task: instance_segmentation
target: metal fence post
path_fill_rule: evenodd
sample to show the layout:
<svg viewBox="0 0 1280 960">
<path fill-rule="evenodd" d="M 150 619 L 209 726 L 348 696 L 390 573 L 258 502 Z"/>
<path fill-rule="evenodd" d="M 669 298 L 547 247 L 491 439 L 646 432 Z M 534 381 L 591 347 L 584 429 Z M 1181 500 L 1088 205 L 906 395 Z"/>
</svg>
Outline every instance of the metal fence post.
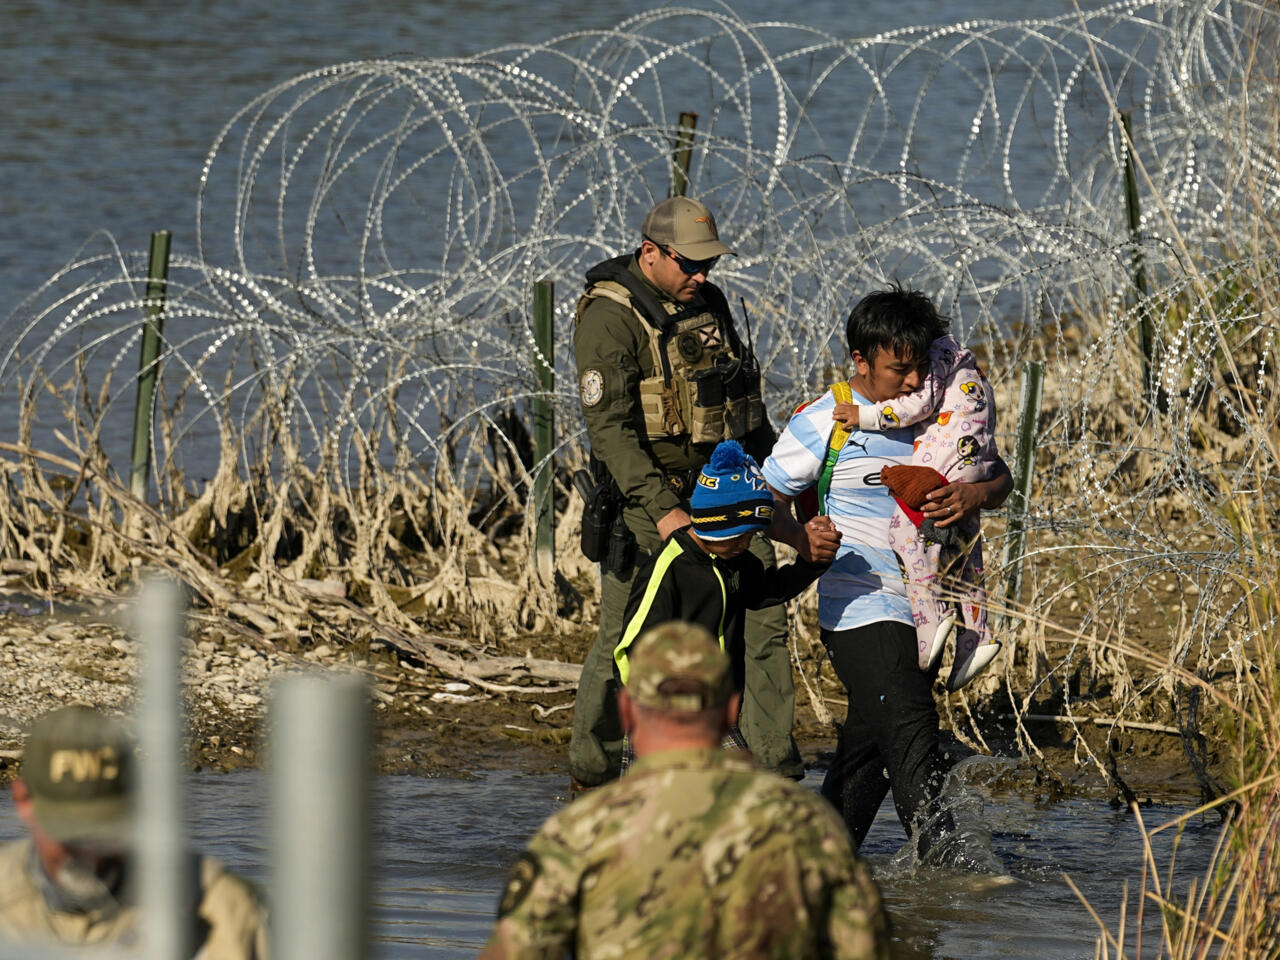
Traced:
<svg viewBox="0 0 1280 960">
<path fill-rule="evenodd" d="M 145 502 L 148 496 L 151 454 L 154 396 L 159 366 L 159 346 L 162 333 L 171 235 L 169 231 L 163 230 L 152 233 L 145 305 L 146 314 L 140 357 L 132 451 L 131 491 L 134 496 Z"/>
<path fill-rule="evenodd" d="M 272 704 L 271 776 L 273 853 L 272 860 L 272 953 L 276 960 L 364 960 L 368 952 L 370 728 L 368 693 L 359 675 L 339 674 L 297 674 L 279 683 Z"/>
<path fill-rule="evenodd" d="M 698 115 L 694 111 L 681 112 L 675 147 L 672 156 L 672 180 L 670 190 L 670 197 L 686 195 L 693 146 Z"/>
<path fill-rule="evenodd" d="M 138 713 L 138 740 L 141 756 L 138 808 L 137 853 L 139 865 L 143 956 L 150 960 L 165 960 L 192 955 L 190 907 L 195 895 L 185 823 L 184 727 L 180 687 L 183 600 L 180 585 L 165 577 L 145 581 L 137 601 L 135 619 L 141 650 L 141 670 Z"/>
<path fill-rule="evenodd" d="M 1153 371 L 1154 332 L 1149 299 L 1150 294 L 1141 245 L 1141 212 L 1136 173 L 1136 164 L 1130 111 L 1122 111 L 1120 115 L 1124 137 L 1125 158 L 1124 167 L 1125 198 L 1128 227 L 1133 247 L 1132 265 L 1134 285 L 1138 293 L 1139 329 L 1139 345 L 1142 357 L 1144 395 L 1153 398 Z"/>
<path fill-rule="evenodd" d="M 554 283 L 545 279 L 534 283 L 534 341 L 537 354 L 535 361 L 538 389 L 533 402 L 534 456 L 535 468 L 533 498 L 536 527 L 535 553 L 539 573 L 547 583 L 553 578 L 555 565 L 554 534 L 554 412 L 552 401 L 554 386 Z"/>
<path fill-rule="evenodd" d="M 1002 562 L 1006 579 L 1006 605 L 1012 610 L 1018 604 L 1021 592 L 1025 549 L 1025 525 L 1035 461 L 1036 435 L 1041 405 L 1043 381 L 1043 363 L 1028 360 L 1024 365 L 1019 411 L 1013 476 L 1014 484 L 1007 510 L 1006 542 Z"/>
</svg>

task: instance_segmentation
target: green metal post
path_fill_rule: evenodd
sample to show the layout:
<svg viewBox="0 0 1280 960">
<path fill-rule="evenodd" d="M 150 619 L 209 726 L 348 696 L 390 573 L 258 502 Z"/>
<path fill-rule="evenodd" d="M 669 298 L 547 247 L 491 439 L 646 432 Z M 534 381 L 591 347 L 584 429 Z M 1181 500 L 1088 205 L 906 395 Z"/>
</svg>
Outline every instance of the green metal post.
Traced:
<svg viewBox="0 0 1280 960">
<path fill-rule="evenodd" d="M 146 313 L 140 358 L 132 452 L 131 493 L 145 503 L 149 488 L 153 411 L 155 388 L 159 370 L 159 347 L 162 334 L 171 236 L 169 231 L 163 230 L 152 233 L 145 305 Z"/>
<path fill-rule="evenodd" d="M 1124 171 L 1125 197 L 1129 232 L 1133 245 L 1133 282 L 1140 298 L 1139 315 L 1139 337 L 1143 366 L 1143 383 L 1145 394 L 1149 398 L 1153 396 L 1153 383 L 1152 366 L 1154 343 L 1154 333 L 1149 301 L 1149 291 L 1141 245 L 1141 212 L 1137 181 L 1130 111 L 1121 111 L 1121 119 L 1125 141 L 1125 160 Z"/>
<path fill-rule="evenodd" d="M 1035 460 L 1036 434 L 1041 406 L 1043 379 L 1043 363 L 1029 360 L 1024 366 L 1013 471 L 1014 485 L 1007 512 L 1007 535 L 1003 561 L 1006 579 L 1006 603 L 1011 609 L 1019 602 L 1022 584 L 1025 543 L 1025 521 L 1030 497 L 1031 483 Z"/>
<path fill-rule="evenodd" d="M 534 341 L 537 354 L 535 361 L 538 389 L 533 402 L 533 421 L 535 470 L 533 498 L 536 526 L 535 548 L 538 570 L 545 580 L 550 581 L 555 566 L 553 492 L 554 464 L 552 453 L 554 446 L 554 412 L 551 399 L 554 391 L 554 283 L 546 279 L 535 282 L 533 299 Z"/>
<path fill-rule="evenodd" d="M 672 157 L 672 181 L 670 191 L 670 197 L 686 195 L 693 146 L 698 115 L 694 112 L 681 112 L 675 148 Z"/>
</svg>

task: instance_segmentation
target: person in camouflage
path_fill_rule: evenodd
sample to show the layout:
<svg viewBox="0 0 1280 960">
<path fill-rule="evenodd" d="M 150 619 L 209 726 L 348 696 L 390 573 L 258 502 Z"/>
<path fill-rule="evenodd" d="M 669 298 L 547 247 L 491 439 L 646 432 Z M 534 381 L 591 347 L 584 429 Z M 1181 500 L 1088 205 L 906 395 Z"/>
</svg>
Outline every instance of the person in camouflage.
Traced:
<svg viewBox="0 0 1280 960">
<path fill-rule="evenodd" d="M 842 822 L 826 802 L 802 786 L 755 768 L 747 755 L 719 749 L 719 740 L 738 710 L 728 659 L 705 628 L 673 621 L 647 631 L 633 647 L 629 683 L 618 695 L 622 721 L 639 757 L 628 776 L 582 796 L 547 821 L 515 863 L 500 902 L 497 922 L 482 959 L 579 957 L 644 958 L 706 957 L 887 959 L 889 955 L 888 927 L 878 890 L 864 862 L 856 858 Z"/>
<path fill-rule="evenodd" d="M 725 296 L 707 277 L 721 256 L 734 253 L 719 237 L 714 218 L 706 206 L 692 198 L 676 197 L 659 202 L 645 217 L 637 250 L 591 267 L 575 316 L 574 349 L 581 406 L 593 457 L 615 481 L 622 501 L 622 517 L 635 542 L 635 558 L 614 569 L 601 565 L 600 617 L 596 640 L 585 658 L 575 702 L 568 766 L 576 788 L 596 786 L 618 775 L 622 742 L 617 716 L 613 651 L 622 633 L 624 609 L 636 571 L 677 530 L 688 527 L 690 486 L 720 440 L 736 439 L 760 462 L 769 452 L 776 436 L 765 414 L 756 360 L 737 332 Z M 794 693 L 784 608 L 754 611 L 746 618 L 746 680 L 741 728 L 761 767 L 789 776 L 802 777 L 804 767 L 792 736 Z M 805 531 L 789 515 L 777 518 L 767 535 L 795 547 L 806 560 L 823 564 L 834 558 L 838 537 L 833 527 Z M 757 537 L 750 550 L 769 568 L 776 564 L 769 541 Z"/>
</svg>

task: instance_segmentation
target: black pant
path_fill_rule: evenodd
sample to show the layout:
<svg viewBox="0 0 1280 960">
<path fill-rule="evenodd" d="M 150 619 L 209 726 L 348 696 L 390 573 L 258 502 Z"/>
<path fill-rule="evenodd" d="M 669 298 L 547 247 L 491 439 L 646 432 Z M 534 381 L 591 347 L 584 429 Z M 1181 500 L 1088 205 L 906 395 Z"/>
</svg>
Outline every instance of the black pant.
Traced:
<svg viewBox="0 0 1280 960">
<path fill-rule="evenodd" d="M 841 812 L 856 847 L 861 845 L 885 796 L 892 786 L 897 814 L 910 838 L 918 825 L 923 825 L 917 840 L 918 855 L 923 859 L 937 837 L 954 829 L 949 816 L 937 814 L 938 799 L 951 762 L 940 750 L 937 710 L 932 689 L 938 666 L 925 673 L 918 666 L 916 628 L 903 623 L 884 621 L 845 631 L 822 630 L 821 637 L 833 667 L 848 692 L 848 713 L 838 741 L 836 757 L 825 778 L 821 793 Z"/>
</svg>

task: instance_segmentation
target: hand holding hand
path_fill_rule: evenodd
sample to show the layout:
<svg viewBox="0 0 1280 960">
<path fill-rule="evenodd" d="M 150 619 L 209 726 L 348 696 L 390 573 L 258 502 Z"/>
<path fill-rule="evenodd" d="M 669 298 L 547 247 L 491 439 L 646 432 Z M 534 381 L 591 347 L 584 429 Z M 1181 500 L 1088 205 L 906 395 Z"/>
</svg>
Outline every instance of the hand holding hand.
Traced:
<svg viewBox="0 0 1280 960">
<path fill-rule="evenodd" d="M 828 516 L 818 516 L 809 520 L 803 527 L 805 536 L 798 551 L 803 559 L 812 563 L 831 563 L 835 558 L 842 536 Z"/>
</svg>

